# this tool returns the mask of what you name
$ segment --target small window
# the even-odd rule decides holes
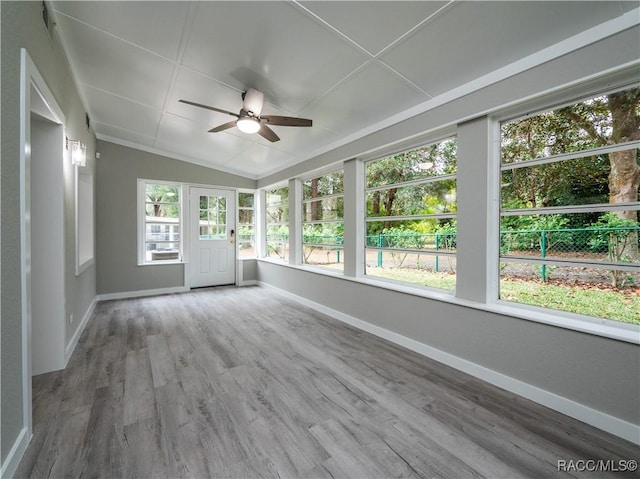
[[[289,218],[288,197],[289,191],[288,187],[283,187],[266,191],[265,197],[266,239],[266,247],[265,256],[271,258],[279,259],[283,261],[288,261],[289,257]]]
[[[182,255],[182,191],[180,185],[171,183],[151,182],[139,179],[139,217],[140,221],[139,248],[139,264],[148,264],[181,261]]]
[[[337,171],[326,175],[310,179],[303,183],[303,202],[302,206],[303,222],[303,263],[320,266],[342,271],[344,263],[344,225],[343,221],[344,205],[344,176],[343,171]]]
[[[376,277],[454,291],[456,278],[456,218],[457,204],[456,199],[457,143],[453,138],[370,162],[366,166],[366,275]]]
[[[499,284],[500,298],[508,301],[617,321],[640,324],[640,300],[636,291],[640,285],[639,222],[640,145],[637,119],[640,112],[640,88],[635,88],[587,99],[561,108],[501,123],[501,179],[500,266]]]
[[[254,193],[238,192],[238,232],[237,236],[238,252],[239,259],[256,258],[255,243],[255,197]]]

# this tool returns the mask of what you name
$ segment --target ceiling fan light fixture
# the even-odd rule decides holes
[[[260,123],[258,119],[250,117],[243,117],[237,120],[236,125],[240,131],[250,134],[258,132],[260,129]]]

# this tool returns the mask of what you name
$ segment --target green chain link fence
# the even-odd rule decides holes
[[[500,235],[500,251],[503,256],[530,256],[534,258],[556,257],[572,259],[585,259],[618,263],[630,262],[630,258],[625,258],[622,252],[627,251],[629,242],[636,242],[636,248],[640,248],[640,227],[610,228],[592,228],[520,230],[503,230]],[[366,248],[377,249],[377,267],[383,267],[383,250],[388,249],[422,250],[435,256],[434,271],[439,270],[438,252],[455,252],[457,244],[457,234],[453,232],[446,232],[423,234],[406,232],[402,233],[367,235],[366,240]],[[343,243],[343,235],[304,235],[303,242],[307,245],[325,245],[340,250]],[[282,244],[288,241],[288,235],[278,235],[267,240]],[[547,280],[547,268],[543,264],[539,271],[543,280]]]

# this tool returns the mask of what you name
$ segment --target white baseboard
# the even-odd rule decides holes
[[[259,282],[260,285],[276,290],[282,295],[338,320],[392,342],[424,356],[435,360],[525,398],[622,438],[636,444],[640,444],[640,426],[591,408],[582,404],[537,387],[435,348],[407,337],[346,314],[274,286],[266,283]]]
[[[27,428],[25,426],[20,432],[6,458],[6,459],[2,464],[0,471],[0,478],[12,478],[26,450],[30,439]]]
[[[97,297],[97,301],[101,301],[119,299],[125,299],[141,297],[167,294],[182,293],[190,291],[190,289],[181,285],[180,287],[162,288],[145,290],[100,294]]]
[[[248,280],[244,281],[240,281],[238,284],[238,286],[242,287],[247,286],[254,286],[259,284],[260,283],[256,280]]]
[[[65,349],[65,369],[72,354],[76,347],[80,337],[84,330],[95,309],[97,303],[97,299],[95,297],[86,312],[72,337],[67,345]]]

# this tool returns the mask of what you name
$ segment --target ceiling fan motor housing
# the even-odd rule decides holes
[[[253,116],[258,117],[261,113],[264,101],[264,94],[256,89],[250,88],[243,94],[243,110],[250,112]]]

